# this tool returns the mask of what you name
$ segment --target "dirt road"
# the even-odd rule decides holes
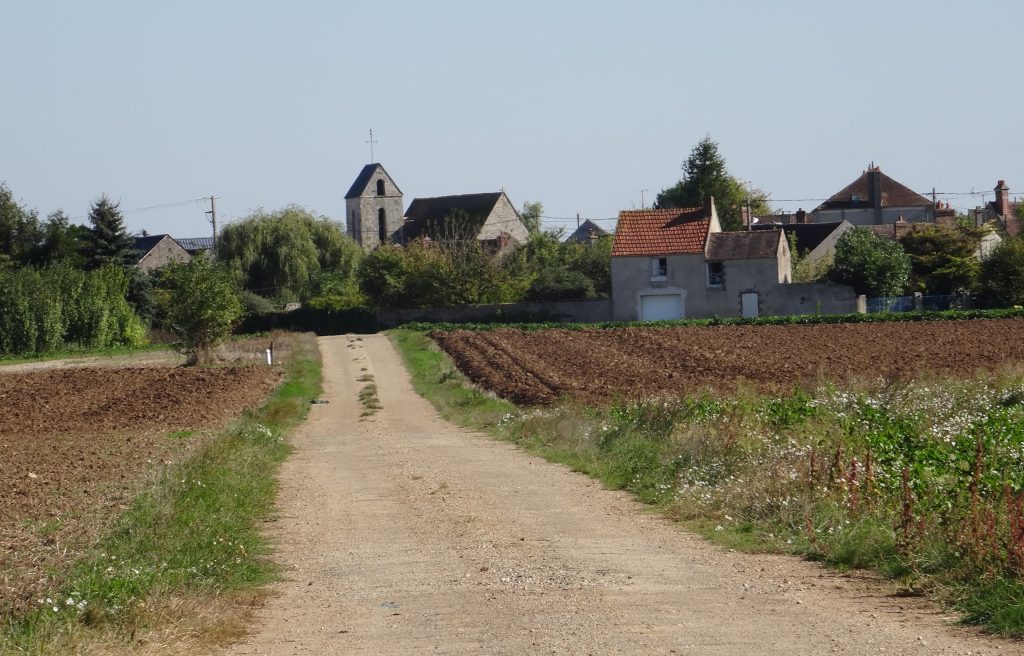
[[[313,406],[311,417],[295,438],[296,451],[282,473],[281,514],[272,530],[287,577],[258,616],[251,639],[228,650],[233,654],[965,654],[1021,653],[1020,644],[983,638],[921,602],[889,596],[878,583],[826,573],[817,566],[790,558],[730,553],[684,533],[620,493],[606,491],[590,479],[440,420],[430,406],[413,392],[398,355],[384,336],[322,338],[327,404]],[[367,372],[376,377],[383,411],[360,422],[356,379]]]

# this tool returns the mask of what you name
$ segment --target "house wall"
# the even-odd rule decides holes
[[[638,320],[640,315],[640,295],[672,291],[685,292],[684,309],[685,317],[740,316],[740,297],[742,293],[753,291],[788,280],[789,270],[788,247],[783,258],[732,260],[724,262],[724,284],[719,288],[707,288],[706,260],[702,254],[667,255],[666,281],[651,281],[651,256],[613,257],[611,263],[613,320]]]
[[[685,318],[728,317],[741,317],[741,295],[747,292],[757,292],[759,296],[759,313],[763,315],[851,313],[859,311],[857,297],[848,286],[809,284],[787,284],[789,272],[788,246],[783,257],[766,259],[731,260],[724,263],[724,283],[721,288],[707,288],[706,263],[703,255],[667,255],[667,275],[664,281],[651,281],[651,257],[613,257],[611,264],[612,286],[612,318],[616,321],[639,320],[641,295],[672,292],[683,294]]]
[[[398,242],[404,219],[403,198],[401,192],[382,168],[378,168],[359,197],[346,199],[346,225],[349,235],[358,243],[369,251],[379,245],[378,210],[384,208],[389,239]],[[384,180],[384,195],[377,196],[377,180]]]
[[[511,202],[503,192],[495,204],[494,208],[482,226],[476,239],[483,240],[490,240],[497,239],[502,232],[509,234],[513,241],[522,244],[528,240],[528,231]]]
[[[819,223],[835,222],[844,220],[856,226],[883,224],[894,224],[901,215],[906,222],[932,222],[934,218],[934,207],[930,206],[885,207],[881,208],[881,222],[876,221],[875,208],[816,210],[812,213],[814,222]]]
[[[188,252],[170,237],[166,237],[159,241],[156,246],[137,263],[137,267],[144,271],[151,271],[174,262],[188,262],[191,258]]]

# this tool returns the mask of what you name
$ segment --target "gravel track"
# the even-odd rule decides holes
[[[250,639],[227,650],[232,654],[975,654],[1022,653],[1019,644],[982,637],[920,600],[894,597],[887,585],[868,576],[840,576],[794,558],[730,553],[685,532],[621,494],[605,490],[595,481],[444,421],[413,391],[397,353],[385,336],[343,337],[321,338],[327,404],[312,406],[310,417],[293,439],[296,450],[282,471],[279,519],[268,525],[286,576],[259,614]],[[360,420],[358,376],[374,375],[383,409],[371,418]]]

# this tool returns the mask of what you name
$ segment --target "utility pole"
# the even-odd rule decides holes
[[[212,226],[213,244],[211,250],[213,260],[216,260],[217,256],[216,250],[217,248],[217,234],[216,211],[215,204],[216,196],[211,195],[210,197],[207,197],[210,202],[210,210],[206,211],[205,213],[210,215],[210,221]]]
[[[579,229],[580,225],[580,215],[577,211],[576,217],[577,225],[577,229]]]

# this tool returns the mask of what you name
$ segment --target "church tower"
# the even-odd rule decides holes
[[[348,234],[366,250],[372,250],[382,243],[391,242],[400,243],[402,226],[404,221],[403,196],[401,191],[390,176],[380,164],[374,163],[365,165],[345,196],[346,210],[346,225]]]

